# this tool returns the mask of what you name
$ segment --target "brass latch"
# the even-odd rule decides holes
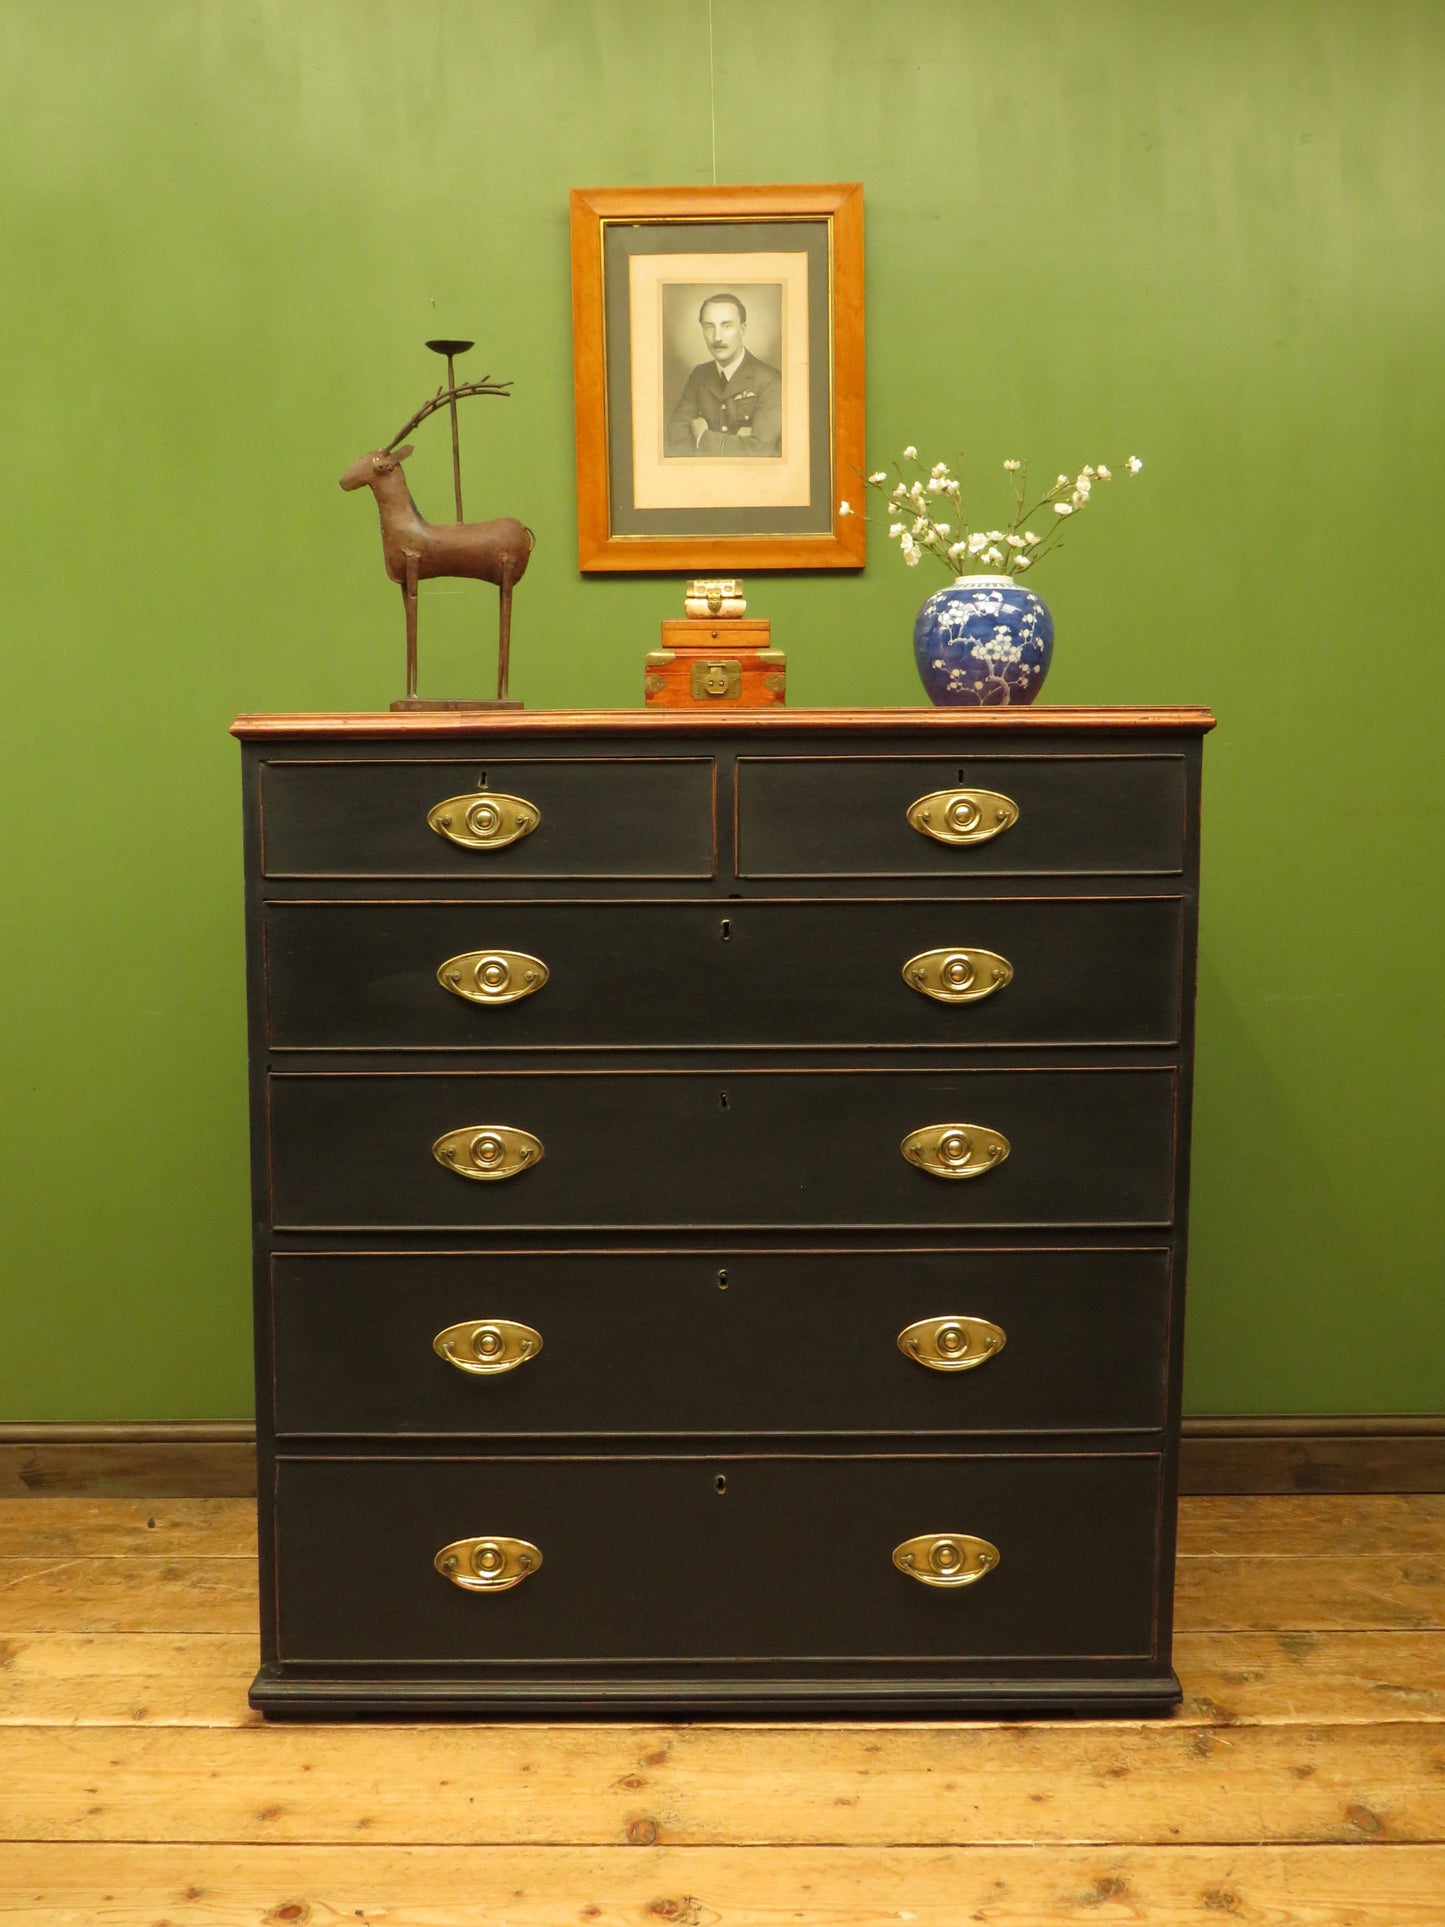
[[[739,659],[723,659],[699,662],[692,665],[690,675],[690,693],[694,699],[708,698],[721,700],[738,699],[741,694],[742,664]]]

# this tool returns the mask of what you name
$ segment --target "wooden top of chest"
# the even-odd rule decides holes
[[[1057,731],[1075,735],[1136,730],[1201,736],[1215,726],[1215,717],[1203,707],[1087,707],[1045,706],[1010,708],[791,709],[781,706],[753,710],[721,707],[697,710],[543,710],[241,714],[230,731],[243,740],[283,740],[291,738],[369,739],[466,739],[545,735],[560,737],[601,733],[640,737],[698,734],[721,730],[744,735],[875,733],[881,736],[922,732],[949,736],[986,735],[991,731]]]

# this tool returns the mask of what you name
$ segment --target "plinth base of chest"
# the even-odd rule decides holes
[[[458,1716],[493,1720],[592,1718],[620,1720],[860,1718],[864,1719],[1044,1717],[1068,1713],[1114,1718],[1168,1716],[1181,1701],[1181,1685],[1172,1670],[1135,1678],[941,1677],[894,1679],[867,1677],[742,1679],[699,1674],[655,1679],[572,1676],[565,1680],[460,1678],[431,1672],[396,1679],[325,1677],[263,1665],[250,1689],[250,1704],[270,1720]]]

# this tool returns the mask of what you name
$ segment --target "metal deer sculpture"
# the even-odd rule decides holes
[[[375,496],[380,517],[384,558],[388,576],[400,585],[405,604],[407,648],[406,699],[395,708],[428,707],[417,698],[417,616],[419,580],[437,577],[475,579],[496,584],[500,591],[497,706],[521,707],[507,698],[512,590],[525,572],[535,540],[530,528],[510,517],[477,523],[431,524],[420,514],[408,487],[401,464],[414,451],[404,438],[432,413],[471,394],[506,394],[510,385],[485,380],[443,390],[422,406],[386,446],[359,459],[339,479],[343,491],[369,487]],[[469,707],[478,705],[446,702],[439,707]]]

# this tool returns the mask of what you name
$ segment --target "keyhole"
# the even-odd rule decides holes
[[[957,781],[961,786],[965,781],[965,770],[961,765],[957,772]]]
[[[724,942],[730,941],[731,937],[731,924],[730,919],[725,918],[721,920],[720,927],[721,937]]]
[[[725,1112],[729,1109],[729,1101],[727,1093],[724,1092],[720,1094],[720,1109]]]
[[[480,791],[486,790],[488,786],[488,776],[486,771],[482,771],[478,773],[476,788]]]
[[[727,1479],[725,1475],[719,1474],[715,1479],[715,1490],[719,1496],[724,1496],[727,1491]]]
[[[729,1287],[729,1276],[726,1269],[720,1269],[717,1276],[718,1288],[726,1291]]]

